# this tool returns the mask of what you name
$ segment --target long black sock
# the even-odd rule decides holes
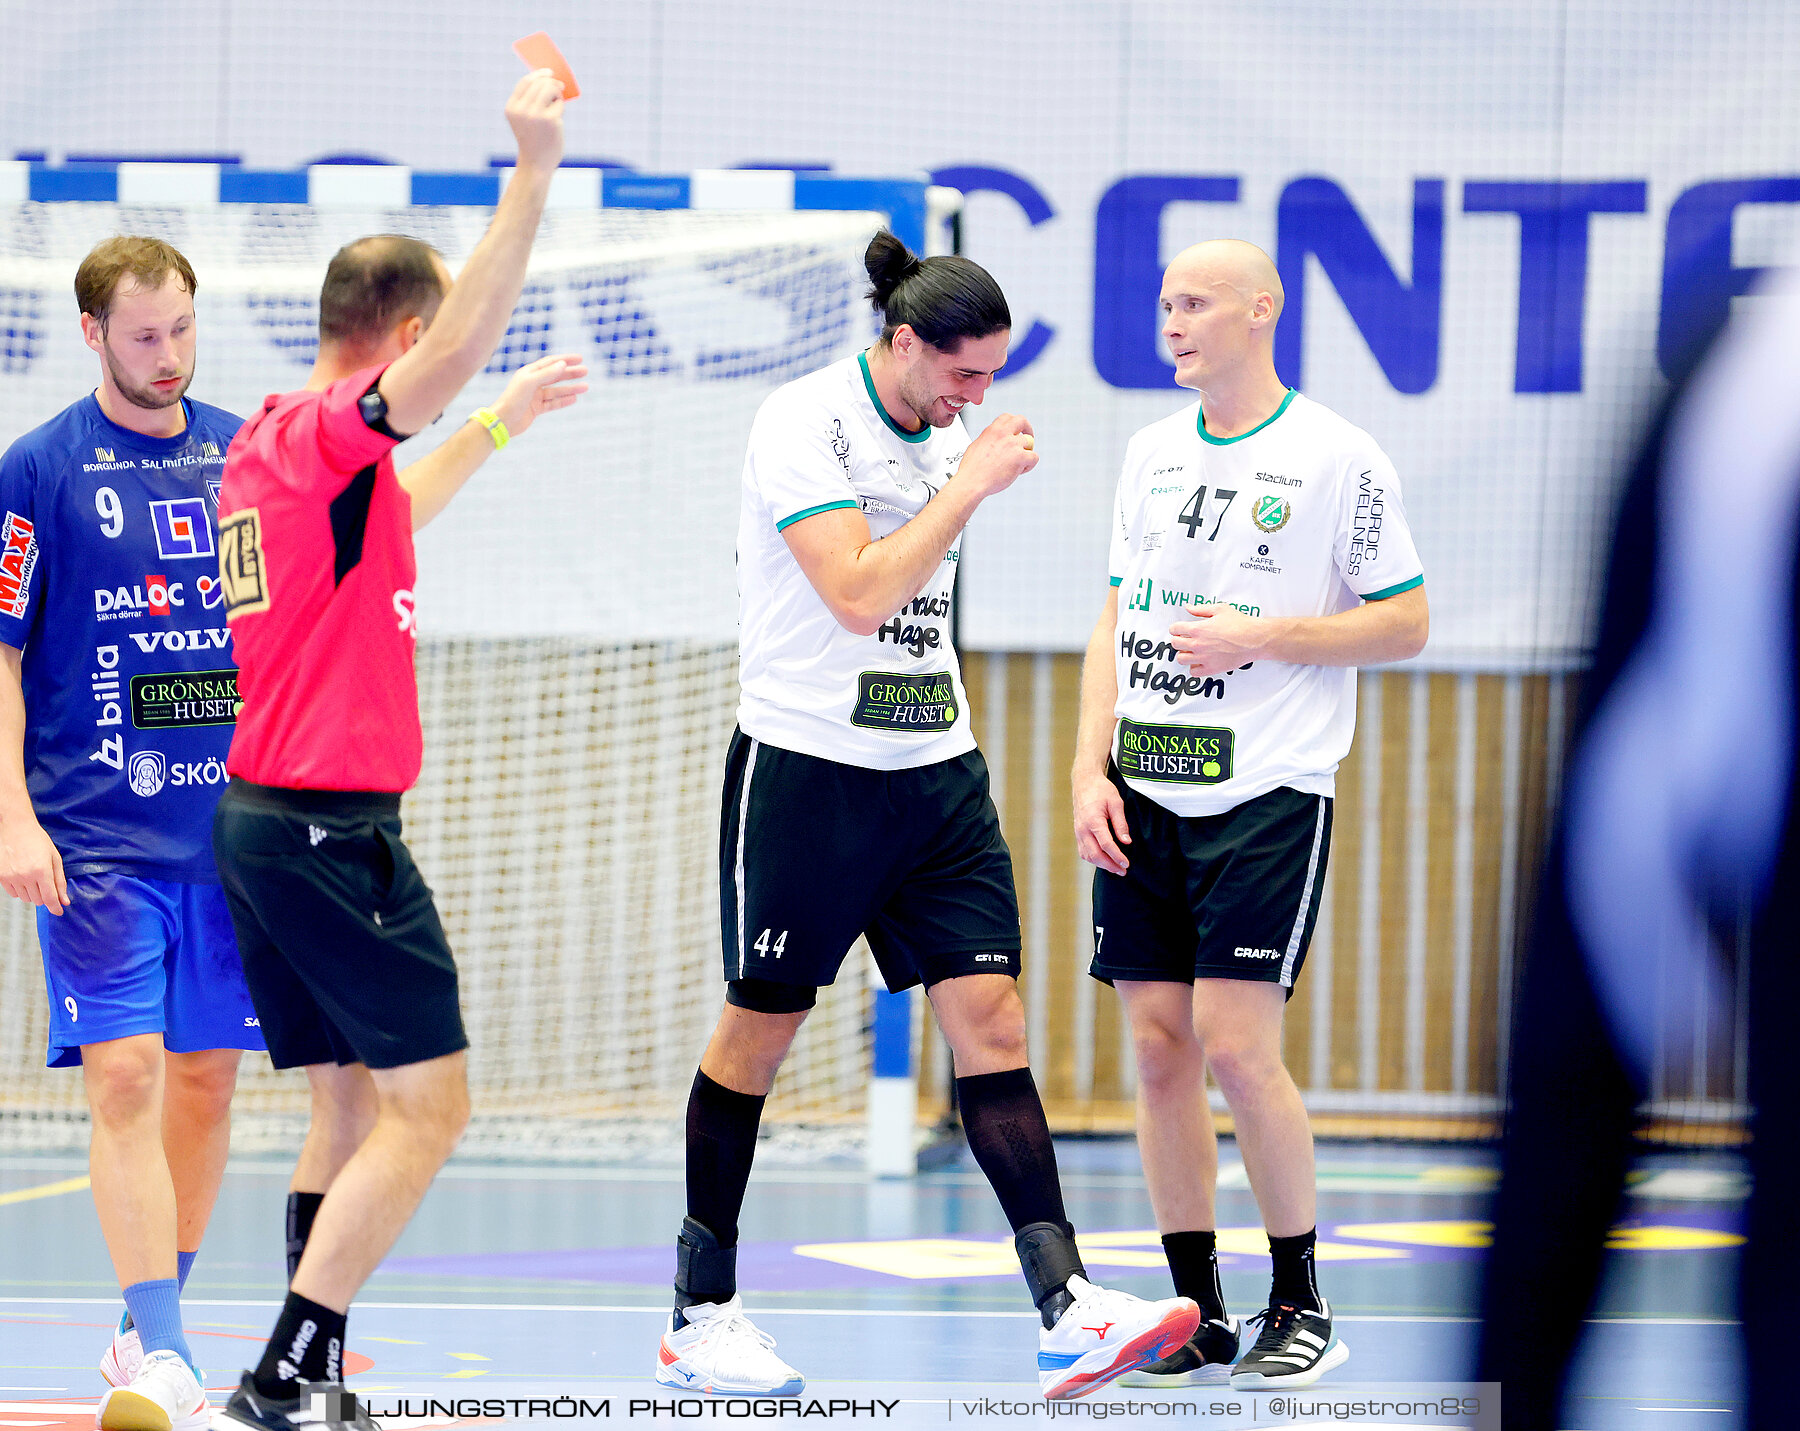
[[[1226,1313],[1219,1277],[1215,1230],[1187,1231],[1164,1234],[1161,1239],[1170,1268],[1176,1295],[1189,1298],[1198,1304],[1203,1320],[1225,1321]]]
[[[288,1279],[291,1284],[303,1254],[319,1209],[324,1199],[324,1193],[290,1192],[287,1199],[286,1216],[286,1256]]]
[[[686,1129],[686,1178],[688,1215],[708,1229],[723,1247],[734,1247],[738,1239],[738,1220],[750,1174],[765,1097],[733,1091],[697,1071],[688,1102]]]
[[[289,1291],[274,1330],[252,1378],[257,1389],[265,1397],[290,1400],[299,1396],[302,1382],[343,1382],[342,1355],[346,1333],[346,1316]]]
[[[765,1097],[731,1090],[697,1070],[688,1105],[686,1131],[686,1174],[688,1214],[678,1239],[675,1293],[675,1327],[684,1325],[683,1309],[698,1303],[726,1302],[736,1293],[735,1260],[739,1215],[748,1184]]]
[[[1323,1308],[1314,1273],[1316,1228],[1305,1233],[1289,1237],[1269,1237],[1273,1269],[1271,1303],[1279,1302],[1290,1303],[1304,1310],[1319,1311]]]
[[[1046,1222],[1067,1227],[1067,1221],[1053,1145],[1043,1107],[1029,1067],[964,1077],[956,1079],[958,1103],[971,1152],[991,1184],[1015,1233],[1028,1225]]]

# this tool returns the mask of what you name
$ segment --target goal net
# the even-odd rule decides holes
[[[566,210],[546,214],[522,300],[501,351],[437,425],[399,449],[402,467],[449,434],[456,416],[496,397],[511,371],[548,352],[582,352],[593,370],[591,393],[496,456],[418,541],[419,681],[426,749],[423,777],[403,805],[407,838],[434,889],[461,971],[476,1113],[465,1148],[540,1154],[679,1145],[679,1112],[721,1000],[716,867],[719,784],[736,702],[735,539],[743,445],[755,408],[772,387],[862,347],[872,332],[860,255],[880,216],[865,213]],[[361,233],[405,231],[435,244],[455,268],[481,235],[486,211],[426,208],[371,213],[270,205],[192,209],[26,204],[0,211],[0,432],[8,442],[94,387],[95,357],[81,343],[70,284],[82,254],[112,232],[155,232],[183,249],[198,273],[199,356],[193,396],[242,414],[303,381],[316,349],[317,292],[329,255]],[[31,913],[13,900],[0,905],[0,1145],[70,1145],[86,1136],[80,1075],[44,1067],[46,1000]],[[770,1099],[776,1122],[850,1126],[862,1113],[867,1082],[869,960],[859,951],[809,1019]],[[246,1057],[239,1087],[238,1147],[293,1143],[306,1106],[302,1077],[274,1073],[261,1055]]]

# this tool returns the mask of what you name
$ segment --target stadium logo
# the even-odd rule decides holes
[[[165,560],[212,558],[215,554],[212,521],[204,498],[195,497],[153,501],[149,503],[159,554]]]
[[[115,451],[111,449],[97,446],[95,450],[97,462],[108,463],[117,461]]]
[[[32,522],[8,510],[0,530],[0,610],[15,618],[24,616],[29,600],[31,579],[38,555]]]
[[[1264,495],[1257,498],[1252,514],[1254,523],[1258,529],[1266,533],[1273,533],[1282,529],[1292,517],[1292,504],[1282,498],[1270,495]]]
[[[166,766],[162,753],[152,750],[143,750],[134,754],[128,762],[127,777],[129,788],[140,797],[149,797],[158,794],[164,786],[166,777]]]

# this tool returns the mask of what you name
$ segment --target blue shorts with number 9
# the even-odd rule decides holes
[[[68,876],[70,903],[59,917],[38,908],[37,924],[50,1004],[47,1067],[79,1066],[82,1046],[145,1033],[161,1033],[170,1052],[194,1052],[219,1048],[261,1051],[265,1044],[247,989],[224,894],[219,886],[160,880],[109,871]]]

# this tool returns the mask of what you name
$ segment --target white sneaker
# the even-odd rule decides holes
[[[204,1431],[210,1424],[210,1412],[203,1390],[193,1370],[177,1352],[164,1350],[145,1354],[138,1371],[128,1385],[115,1387],[100,1401],[96,1414],[96,1427],[103,1431]]]
[[[1066,1288],[1075,1298],[1051,1328],[1041,1330],[1038,1361],[1041,1392],[1047,1400],[1080,1397],[1149,1362],[1166,1357],[1193,1335],[1201,1317],[1196,1303],[1187,1297],[1148,1302],[1123,1292],[1096,1287],[1078,1275],[1070,1278]]]
[[[121,1316],[118,1328],[114,1331],[111,1343],[99,1362],[100,1373],[111,1387],[127,1386],[135,1377],[144,1359],[140,1336],[136,1326],[129,1327],[125,1325],[129,1317],[128,1312]]]
[[[688,1325],[676,1330],[672,1324],[661,1340],[655,1378],[658,1383],[691,1391],[731,1395],[779,1397],[798,1396],[805,1385],[803,1377],[773,1354],[774,1339],[754,1326],[743,1313],[741,1298],[735,1295],[725,1304],[699,1304],[682,1310]]]

